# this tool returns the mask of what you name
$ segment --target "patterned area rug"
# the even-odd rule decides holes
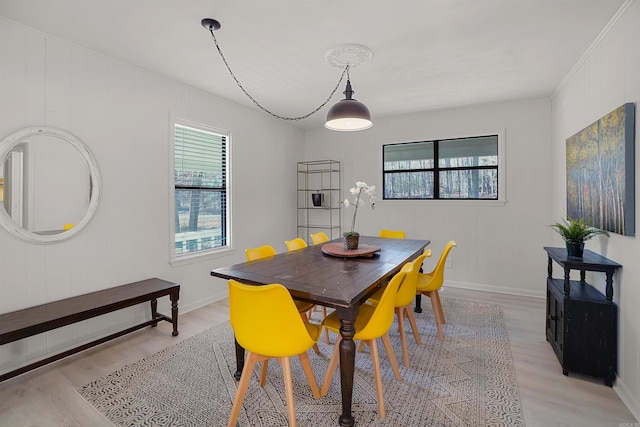
[[[402,366],[400,341],[395,323],[390,334],[403,378],[402,382],[396,381],[389,365],[383,345],[379,344],[387,418],[383,420],[378,414],[375,385],[369,354],[357,353],[353,398],[353,413],[358,426],[524,426],[524,422],[508,338],[501,306],[459,299],[441,298],[447,322],[444,326],[445,342],[439,342],[429,301],[424,301],[424,312],[416,315],[423,343],[418,347],[409,329],[408,334],[411,368]],[[77,392],[116,426],[222,426],[226,424],[236,390],[235,371],[235,355],[232,331],[228,322],[217,326],[81,387]],[[239,421],[241,427],[287,427],[286,401],[281,370],[277,363],[269,364],[267,383],[263,389],[258,386],[258,367],[249,387]],[[298,360],[294,357],[292,364],[298,426],[336,426],[341,407],[339,374],[337,370],[327,396],[317,400],[313,398]],[[320,356],[309,350],[309,355],[317,381],[322,382],[333,347],[319,341]],[[311,320],[319,320],[318,310]]]

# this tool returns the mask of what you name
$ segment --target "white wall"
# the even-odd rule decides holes
[[[628,101],[636,103],[635,148],[636,180],[636,224],[640,224],[638,220],[640,179],[640,150],[637,145],[640,140],[640,129],[637,110],[640,97],[640,1],[631,1],[626,3],[610,25],[556,91],[552,100],[553,140],[552,154],[553,168],[553,206],[548,221],[554,221],[566,214],[566,174],[565,159],[567,138]],[[628,237],[612,234],[610,238],[599,238],[594,242],[588,242],[587,247],[608,257],[623,265],[621,272],[614,277],[614,299],[619,305],[619,353],[618,374],[615,389],[636,417],[640,419],[640,321],[640,289],[638,285],[640,242],[637,237]],[[600,274],[592,278],[602,288],[604,279]]]
[[[450,267],[446,272],[446,280],[449,285],[528,295],[541,296],[545,295],[546,257],[542,247],[549,244],[552,231],[548,228],[551,180],[550,170],[551,158],[550,100],[543,99],[432,112],[377,120],[374,115],[374,126],[366,131],[350,133],[333,132],[323,129],[306,132],[306,160],[333,159],[343,162],[343,198],[348,195],[348,189],[358,180],[377,185],[382,195],[382,144],[503,132],[506,143],[506,158],[500,160],[500,167],[506,168],[505,181],[499,184],[506,186],[506,203],[450,201],[379,201],[374,212],[359,209],[356,230],[364,234],[377,234],[381,228],[404,229],[409,237],[430,239],[434,257],[425,264],[434,263],[447,241],[454,239],[458,245],[450,255]],[[343,222],[348,228],[353,210],[344,210]]]
[[[295,208],[296,192],[296,162],[303,159],[303,132],[287,124],[167,79],[4,20],[0,18],[0,138],[26,126],[50,125],[66,129],[84,141],[95,156],[102,174],[103,196],[95,216],[85,229],[68,241],[49,245],[26,244],[0,228],[0,314],[149,277],[159,277],[181,284],[180,307],[182,312],[226,296],[226,282],[210,277],[210,269],[244,260],[244,247],[268,243],[283,251],[285,236],[296,236]],[[222,256],[174,266],[169,265],[170,238],[169,233],[170,115],[231,130],[233,240],[236,250]],[[47,354],[150,317],[146,304],[0,347],[0,372],[5,372]],[[168,311],[168,298],[159,301],[160,309]]]

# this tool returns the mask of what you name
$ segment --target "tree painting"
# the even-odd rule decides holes
[[[635,107],[633,103],[627,103],[567,139],[566,143],[567,187],[567,215],[572,218],[584,220],[598,228],[624,235],[635,235],[634,134],[634,119]]]

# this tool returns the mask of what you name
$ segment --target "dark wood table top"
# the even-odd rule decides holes
[[[360,242],[381,247],[380,251],[371,256],[342,258],[323,253],[321,244],[295,251],[280,253],[273,257],[219,268],[210,272],[212,276],[227,279],[234,279],[247,283],[258,285],[273,283],[279,283],[288,288],[294,298],[336,308],[351,308],[358,305],[369,296],[390,277],[401,269],[402,265],[420,255],[430,240],[388,239],[366,236],[360,236]]]

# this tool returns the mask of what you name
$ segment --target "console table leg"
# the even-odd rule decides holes
[[[613,299],[613,273],[611,272],[607,272],[606,275],[606,299],[609,304],[611,304]]]

